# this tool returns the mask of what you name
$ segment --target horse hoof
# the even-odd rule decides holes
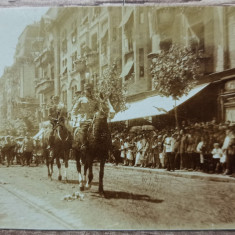
[[[86,184],[85,188],[88,190],[91,188],[91,184]]]
[[[80,186],[80,191],[84,191],[84,186]]]
[[[99,191],[99,193],[100,197],[104,198],[105,196],[104,191]]]
[[[58,176],[58,180],[61,181],[62,180],[62,176]]]

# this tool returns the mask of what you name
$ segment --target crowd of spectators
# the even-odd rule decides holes
[[[43,163],[42,154],[42,142],[39,140],[34,140],[28,133],[24,136],[20,136],[16,137],[9,135],[0,137],[0,164],[6,164],[8,167],[14,163],[22,165],[22,166],[27,165],[29,166],[30,164],[35,163],[37,166],[39,163]]]
[[[120,132],[112,133],[112,139],[113,151],[111,161],[116,164],[122,164],[125,166],[141,167],[160,168],[164,168],[168,171],[182,170],[195,171],[200,171],[208,173],[214,173],[230,175],[235,172],[235,125],[229,122],[217,124],[214,120],[212,122],[202,123],[204,122],[186,125],[183,123],[180,128],[166,128],[161,130],[141,131],[132,132],[133,128]]]

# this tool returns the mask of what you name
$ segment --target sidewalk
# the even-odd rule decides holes
[[[235,178],[233,175],[233,177],[221,174],[210,174],[201,172],[193,171],[177,170],[173,172],[166,171],[165,169],[159,169],[143,168],[139,167],[125,166],[119,165],[117,166],[110,163],[106,163],[105,166],[106,167],[118,168],[131,171],[148,172],[154,173],[162,175],[166,175],[170,176],[181,177],[187,178],[204,180],[211,181],[220,182],[224,182],[235,183]]]

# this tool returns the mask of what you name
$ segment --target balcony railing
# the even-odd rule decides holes
[[[54,80],[44,79],[40,79],[42,80],[36,81],[35,89],[37,94],[41,94],[50,90],[53,90],[54,88]]]

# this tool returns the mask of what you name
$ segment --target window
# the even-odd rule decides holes
[[[80,49],[80,55],[83,56],[84,56],[84,55],[86,51],[86,46],[85,42],[81,44]]]
[[[67,52],[67,39],[63,39],[62,44],[62,51],[65,55]]]
[[[35,77],[38,78],[39,78],[39,70],[36,66],[35,71]]]
[[[139,50],[139,75],[140,77],[144,77],[144,50],[145,49],[141,48]]]
[[[76,61],[77,57],[77,51],[75,51],[72,55],[71,57],[72,63],[71,62],[72,66],[72,72],[74,69],[74,61]]]
[[[72,87],[72,97],[76,96],[75,95],[76,90],[77,92],[77,85],[76,85]]]
[[[141,7],[140,6],[139,13],[139,23],[142,24],[144,23],[144,9]]]
[[[62,100],[65,106],[66,104],[67,106],[67,91],[66,90],[62,92]]]
[[[117,37],[117,28],[115,26],[113,29],[112,40],[115,41],[116,41]]]
[[[97,37],[97,34],[93,34],[95,35],[92,35],[92,40],[91,38],[92,43],[91,47],[92,45],[92,50],[94,51],[98,51]]]
[[[71,41],[73,45],[77,40],[77,29],[74,29],[74,30],[71,35]]]

